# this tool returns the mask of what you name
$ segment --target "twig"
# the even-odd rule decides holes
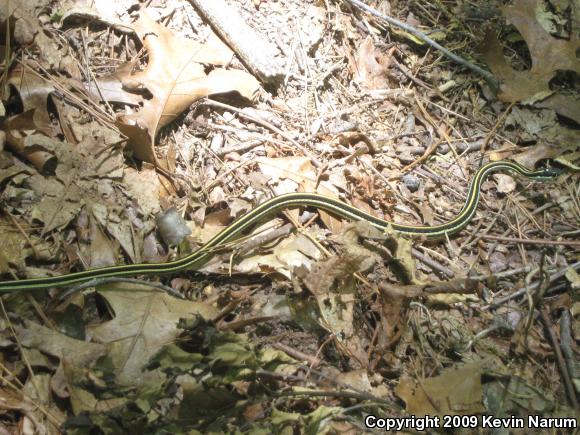
[[[2,210],[6,214],[22,235],[30,246],[34,254],[36,259],[41,259],[41,258],[40,254],[35,245],[21,226],[13,215],[9,212],[7,208],[0,205],[0,210]]]
[[[405,76],[418,85],[426,89],[430,92],[434,90],[429,84],[415,77],[411,72],[407,70],[407,68],[402,65],[396,60],[394,56],[390,58],[390,60]]]
[[[303,365],[299,365],[296,367],[306,370],[336,386],[350,390],[358,394],[361,400],[367,400],[389,405],[393,406],[393,403],[389,401],[362,390],[356,388],[346,383],[342,382],[330,377],[322,372]],[[290,380],[300,382],[306,382],[309,380],[305,377],[279,373],[262,370],[259,370],[255,373],[259,376],[269,377],[277,379]]]
[[[244,255],[253,250],[277,239],[286,236],[290,234],[296,226],[294,223],[288,223],[280,227],[273,229],[262,234],[252,238],[238,249],[236,253],[238,255]],[[300,224],[304,224],[314,216],[310,213],[304,213],[298,217]]]
[[[469,276],[470,279],[481,281],[485,281],[491,278],[499,279],[504,278],[523,273],[527,273],[537,267],[529,264],[528,265],[520,268],[507,270],[507,271],[490,274],[481,275]]]
[[[216,155],[220,157],[224,157],[225,155],[230,153],[245,152],[255,147],[262,145],[265,141],[262,139],[258,139],[226,148],[221,149],[216,151]]]
[[[560,344],[563,356],[565,360],[569,375],[572,380],[577,378],[576,360],[572,346],[573,341],[571,329],[571,319],[570,312],[565,309],[562,313],[560,320]]]
[[[418,259],[426,265],[435,270],[450,278],[454,278],[455,274],[452,270],[442,265],[438,262],[420,252],[416,248],[412,248],[411,252],[414,257]]]
[[[539,310],[541,319],[548,336],[548,338],[554,351],[555,358],[564,384],[569,401],[574,409],[578,409],[578,404],[574,387],[565,361],[558,340],[552,327],[546,306],[542,306]]]
[[[287,134],[269,122],[246,113],[242,110],[230,105],[212,100],[206,99],[203,104],[235,112],[240,116],[246,119],[263,126],[276,133],[293,144],[297,148],[304,153],[305,156],[309,157],[315,167],[322,167],[323,165],[310,151]]]
[[[260,317],[255,317],[241,320],[237,321],[232,321],[232,322],[220,325],[219,330],[221,331],[234,330],[234,331],[250,325],[265,322],[276,318],[272,316],[258,316]]]
[[[364,395],[358,393],[346,391],[335,391],[313,390],[307,391],[301,390],[303,391],[284,391],[275,393],[277,397],[302,396],[323,397],[327,397],[346,398],[364,400],[370,400],[374,401],[374,399],[370,399]]]
[[[432,118],[415,94],[414,96],[415,101],[417,104],[417,106],[428,123],[438,132],[439,138],[433,141],[432,143],[427,149],[422,156],[410,164],[404,167],[400,172],[403,173],[407,172],[427,159],[437,148],[442,142],[446,141],[451,149],[454,150],[451,144],[450,139],[447,134],[447,127],[442,127]]]
[[[496,122],[492,128],[488,133],[480,148],[481,153],[485,153],[484,152],[487,146],[498,129],[503,123],[507,117],[511,110],[515,104],[515,102],[512,102]]]
[[[271,43],[262,35],[246,23],[238,10],[223,0],[188,0],[202,18],[209,23],[216,32],[238,56],[254,75],[267,84],[277,86],[284,78],[282,60]]]
[[[483,235],[479,238],[484,239],[497,241],[528,244],[543,245],[554,246],[558,245],[575,247],[580,249],[580,242],[576,241],[558,240],[527,239],[521,238],[515,238],[502,236],[492,235]]]
[[[183,295],[172,288],[159,283],[156,283],[138,279],[118,277],[106,277],[102,278],[97,278],[81,284],[74,287],[62,294],[59,299],[61,302],[74,293],[81,291],[87,288],[113,283],[125,283],[143,285],[160,290],[180,299],[186,299]]]
[[[495,302],[489,305],[481,308],[484,310],[488,310],[499,306],[511,300],[521,296],[525,294],[530,291],[534,290],[539,286],[539,282],[537,282],[528,287],[527,286],[505,297],[499,299]],[[569,268],[576,270],[580,269],[580,261],[579,261],[569,266],[564,267],[559,270],[549,277],[549,283],[552,283],[557,280],[564,276]]]
[[[346,0],[346,1],[359,8],[385,21],[410,33],[441,52],[446,56],[461,65],[469,69],[483,77],[489,84],[495,88],[497,88],[499,84],[497,79],[489,72],[453,53],[433,40],[423,33],[415,28],[394,18],[381,13],[375,9],[368,6],[359,0]]]
[[[321,364],[321,360],[318,358],[304,353],[296,349],[290,347],[281,343],[273,343],[272,347],[282,351],[290,356],[295,359],[309,363],[311,367],[316,367]]]
[[[465,242],[460,246],[458,250],[459,254],[465,249],[469,249],[481,240],[482,237],[488,234],[495,225],[499,218],[502,214],[506,206],[506,202],[503,202],[499,210],[494,214],[493,218],[481,232],[479,229],[479,224],[477,229],[471,232]],[[469,240],[472,236],[473,240]]]
[[[484,237],[493,226],[501,214],[501,213],[506,206],[502,206],[502,207],[495,216],[491,223],[487,226],[485,230],[476,236],[466,247],[472,246]],[[539,207],[530,213],[532,216],[537,214],[549,208],[556,204],[549,202]],[[510,228],[501,235],[501,237],[505,237],[510,232]],[[497,244],[494,244],[493,250]],[[491,253],[487,254],[491,256]],[[464,249],[463,245],[461,248]]]
[[[25,352],[23,346],[19,337],[15,330],[15,329],[6,310],[4,303],[2,299],[0,299],[0,307],[2,311],[3,316],[7,326],[11,333],[14,338],[21,355],[24,364],[28,371],[30,378],[34,378],[35,374],[26,353]],[[37,384],[33,383],[32,388],[40,398],[40,393],[39,388]]]

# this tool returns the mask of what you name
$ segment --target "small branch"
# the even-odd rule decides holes
[[[183,295],[172,288],[159,283],[156,283],[148,281],[129,278],[115,277],[107,277],[103,278],[94,279],[71,288],[60,296],[59,300],[63,301],[71,295],[85,289],[111,283],[125,283],[142,285],[162,291],[180,299],[186,299]]]
[[[308,355],[296,349],[290,347],[281,343],[273,343],[272,347],[281,351],[282,351],[291,357],[295,359],[309,363],[311,367],[316,367],[321,364],[321,360],[314,356]]]
[[[495,135],[498,129],[504,122],[511,110],[515,104],[515,102],[512,102],[496,122],[492,128],[488,133],[485,139],[481,145],[480,152],[484,153],[487,146],[492,139]]]
[[[243,328],[247,326],[255,324],[269,321],[275,318],[271,316],[258,316],[260,317],[255,317],[241,320],[237,321],[232,321],[232,322],[220,325],[219,330],[222,331],[229,331],[227,330],[234,331]]]
[[[576,379],[577,377],[576,360],[573,348],[573,343],[571,321],[571,316],[569,311],[566,308],[562,313],[560,320],[560,344],[568,372],[571,379]]]
[[[449,278],[452,278],[456,275],[453,271],[434,260],[421,252],[415,248],[412,248],[412,255],[431,268],[441,273]]]
[[[324,166],[310,151],[295,140],[290,136],[269,122],[246,113],[242,110],[230,105],[209,99],[205,99],[202,103],[206,105],[231,111],[235,112],[241,117],[260,125],[276,133],[293,144],[297,148],[306,156],[309,157],[314,166],[318,168]]]
[[[527,286],[505,297],[499,299],[495,302],[489,305],[481,308],[484,310],[488,310],[499,306],[511,300],[521,296],[525,294],[530,291],[532,291],[539,287],[540,282],[536,282],[530,286]],[[576,270],[580,269],[580,261],[573,264],[562,268],[557,272],[550,276],[549,281],[550,284],[554,282],[564,276],[569,268]]]
[[[238,11],[223,0],[188,0],[203,19],[208,22],[216,32],[238,56],[248,69],[264,83],[274,86],[278,86],[284,78],[284,72],[277,52],[271,43],[246,23]]]
[[[362,390],[356,388],[350,385],[337,380],[319,371],[299,364],[298,367],[311,373],[325,380],[329,383],[346,390],[351,390],[351,392],[345,391],[343,389],[342,393],[349,393],[353,392],[357,395],[356,398],[362,400],[366,400],[387,405],[393,405],[393,403]],[[306,377],[279,373],[262,370],[260,370],[255,373],[261,377],[266,377],[283,380],[287,382],[293,381],[294,382],[301,382],[306,383],[309,379]],[[336,391],[333,393],[341,393],[340,391]],[[330,391],[330,395],[334,394]]]
[[[558,240],[527,239],[519,238],[514,238],[502,236],[492,235],[484,235],[480,237],[482,239],[506,242],[529,244],[541,245],[554,246],[558,245],[575,247],[580,249],[580,242],[576,241]]]
[[[296,225],[292,223],[289,223],[265,232],[257,235],[244,244],[237,250],[236,255],[242,256],[253,250],[282,237],[288,236],[296,227]],[[304,224],[314,216],[313,214],[307,212],[300,215],[298,220],[300,224]]]
[[[574,409],[578,409],[578,404],[574,387],[565,361],[558,341],[555,333],[552,327],[548,312],[546,307],[542,306],[539,310],[541,319],[548,337],[548,339],[554,351],[555,359],[561,375],[569,401]]]
[[[470,279],[480,281],[486,281],[492,278],[497,279],[509,277],[523,273],[527,273],[537,267],[533,265],[528,265],[523,267],[509,270],[503,272],[499,272],[491,274],[485,274],[479,275],[469,276]]]
[[[262,145],[265,141],[260,139],[250,141],[226,148],[221,149],[215,152],[218,157],[223,157],[227,154],[232,153],[242,153],[247,151],[258,146]]]
[[[498,80],[489,72],[453,53],[433,40],[423,33],[415,28],[392,17],[382,14],[375,9],[368,6],[360,0],[345,0],[348,2],[362,10],[391,24],[402,29],[415,36],[439,51],[452,60],[476,73],[484,78],[489,84],[495,88],[498,88]]]
[[[375,401],[374,399],[369,398],[365,395],[359,393],[347,391],[335,391],[312,390],[308,391],[286,391],[275,393],[279,397],[305,396],[318,397],[325,397],[348,398],[353,399]]]

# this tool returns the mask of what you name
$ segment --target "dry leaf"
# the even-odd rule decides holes
[[[132,263],[141,262],[142,244],[143,244],[142,231],[135,234],[135,229],[126,217],[119,216],[119,211],[114,208],[98,202],[91,202],[87,208],[100,225],[101,227],[106,229],[108,233],[118,241]]]
[[[536,14],[540,8],[540,0],[516,0],[513,4],[504,8],[504,15],[507,21],[515,26],[522,35],[528,46],[532,61],[532,66],[529,70],[519,71],[512,68],[503,56],[502,46],[494,33],[488,32],[483,47],[484,58],[496,76],[502,81],[499,97],[502,101],[511,102],[517,102],[529,100],[540,107],[552,108],[562,115],[580,123],[580,100],[572,97],[556,93],[550,89],[550,82],[558,71],[573,71],[580,75],[580,61],[576,54],[580,47],[580,41],[573,36],[570,40],[558,39],[549,34],[542,26],[538,20]]]
[[[580,275],[571,267],[569,267],[566,271],[565,275],[568,280],[570,283],[573,290],[579,290],[580,288]]]
[[[485,411],[483,404],[483,388],[481,382],[482,371],[484,364],[483,360],[466,364],[460,368],[450,368],[443,371],[439,376],[423,379],[417,382],[408,378],[402,378],[395,391],[397,395],[405,401],[407,412],[415,416],[436,415],[466,415],[480,413]]]
[[[78,80],[81,76],[78,66],[80,64],[70,55],[68,46],[59,43],[53,38],[53,34],[45,31],[40,22],[29,8],[19,7],[22,1],[15,2],[2,2],[14,9],[9,13],[14,21],[14,40],[19,44],[23,46],[36,46],[37,59],[40,64],[44,66],[49,70],[62,71],[66,71],[68,75]],[[29,9],[28,13],[25,9]]]
[[[458,303],[476,303],[480,301],[480,298],[476,295],[467,294],[449,293],[438,293],[440,294],[428,295],[426,299],[428,305],[433,306],[451,306]]]
[[[90,264],[89,268],[91,269],[116,265],[117,259],[118,244],[115,246],[107,237],[96,221],[94,217],[90,217],[90,250],[89,252]]]
[[[375,48],[372,37],[368,36],[360,46],[356,58],[356,70],[354,72],[359,82],[368,89],[379,89],[390,88],[389,83],[388,76],[390,65],[390,58],[395,48],[391,49],[388,54],[384,54],[379,50]]]
[[[497,189],[499,193],[505,194],[514,192],[516,188],[516,183],[513,177],[506,174],[494,174],[494,178],[497,183]]]
[[[34,119],[35,110],[31,109],[9,118],[2,125],[6,132],[6,142],[13,150],[23,158],[33,164],[36,169],[42,173],[50,173],[54,171],[57,164],[57,160],[54,151],[56,142],[43,135],[37,134],[37,128]]]
[[[19,269],[23,269],[25,265],[25,259],[27,255],[27,248],[28,243],[25,238],[20,232],[8,229],[14,225],[0,218],[0,239],[2,240],[2,244],[0,252],[0,275],[11,271],[10,265],[15,266]]]
[[[115,316],[112,320],[90,328],[91,336],[93,341],[111,346],[110,357],[118,373],[118,381],[122,384],[134,385],[140,381],[142,375],[141,370],[156,353],[164,346],[172,342],[179,334],[181,330],[176,327],[180,318],[189,319],[198,315],[207,320],[214,318],[218,313],[217,309],[203,303],[177,299],[166,294],[149,290],[143,291],[141,286],[124,284],[122,290],[115,286],[102,286],[99,292],[107,301]]]
[[[144,165],[141,172],[129,167],[124,169],[123,183],[132,199],[137,202],[145,217],[157,214],[161,209],[159,198],[159,193],[162,188],[158,175],[154,168],[149,165]]]
[[[47,80],[37,75],[21,65],[18,65],[9,73],[8,84],[14,87],[18,94],[22,102],[23,112],[33,110],[33,125],[35,129],[48,135],[52,136],[54,132],[47,106],[49,102],[50,94],[55,91],[54,86]]]
[[[95,99],[102,101],[106,101],[114,103],[118,103],[136,106],[143,103],[143,96],[139,94],[127,92],[123,86],[123,79],[129,77],[135,65],[134,62],[127,62],[119,67],[113,74],[99,78],[95,81],[92,81],[85,86],[88,93],[93,95]]]
[[[86,366],[104,354],[105,354],[108,348],[104,344],[86,342],[73,338],[31,321],[26,321],[24,327],[15,327],[16,333],[22,345],[26,347],[38,349],[47,354],[55,357],[61,359],[65,357],[72,358],[80,367]]]
[[[341,349],[356,360],[361,366],[366,367],[368,363],[368,356],[363,341],[356,333],[354,318],[354,306],[356,299],[356,290],[354,274],[369,269],[381,257],[360,245],[359,239],[360,235],[367,231],[379,231],[362,222],[350,223],[340,235],[333,236],[333,240],[343,244],[342,254],[314,264],[309,272],[298,270],[304,283],[316,299],[321,316],[321,325],[340,339]]]
[[[310,270],[315,260],[321,259],[321,252],[311,240],[302,234],[287,236],[271,250],[271,254],[257,255],[243,259],[240,263],[234,266],[234,271],[242,273],[266,273],[274,271],[279,273],[290,279],[293,269],[299,267],[303,267]]]
[[[259,88],[258,80],[243,71],[215,69],[206,75],[204,65],[227,65],[232,57],[231,51],[215,37],[203,44],[179,36],[143,13],[133,26],[147,51],[150,60],[145,70],[132,74],[128,72],[117,71],[116,76],[122,80],[123,89],[141,94],[144,88],[151,94],[151,98],[145,101],[142,108],[136,113],[119,116],[116,123],[120,130],[129,137],[130,143],[137,158],[152,163],[156,163],[154,143],[158,130],[168,124],[198,99],[212,94],[236,91],[250,101]]]
[[[131,0],[101,1],[83,0],[58,0],[56,7],[53,3],[53,8],[63,12],[60,20],[59,27],[67,27],[68,24],[90,23],[92,25],[100,24],[105,27],[114,29],[123,33],[132,33],[133,30],[130,24],[130,11],[135,3]]]

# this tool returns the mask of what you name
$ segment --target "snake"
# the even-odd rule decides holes
[[[313,207],[352,221],[366,221],[380,230],[387,231],[388,229],[397,234],[430,238],[440,238],[454,234],[465,228],[472,219],[477,209],[481,194],[481,185],[490,174],[496,172],[508,172],[517,174],[533,180],[543,181],[553,179],[563,171],[553,167],[531,170],[515,162],[504,160],[487,163],[480,167],[472,178],[464,205],[458,214],[452,219],[444,223],[428,226],[397,223],[382,219],[337,199],[319,194],[298,192],[279,195],[265,201],[235,220],[198,249],[182,258],[160,263],[149,263],[118,265],[75,272],[62,275],[28,279],[5,281],[0,281],[0,293],[66,287],[101,278],[145,276],[175,274],[186,269],[194,269],[200,267],[212,258],[218,249],[258,223],[283,210],[299,207]]]

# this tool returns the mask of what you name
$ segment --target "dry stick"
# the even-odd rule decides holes
[[[110,116],[115,117],[115,113],[108,101],[103,95],[101,88],[95,76],[90,67],[89,62],[89,58],[87,45],[85,37],[83,32],[81,28],[80,32],[83,48],[83,55],[85,63],[87,84],[89,89],[92,87],[93,82],[102,101],[108,109],[110,113],[109,114]]]
[[[525,294],[530,291],[532,291],[539,287],[540,282],[537,282],[528,287],[527,286],[509,295],[499,299],[495,302],[484,307],[482,307],[482,310],[488,310],[499,306],[509,301]],[[580,269],[580,261],[579,261],[569,266],[564,267],[550,276],[549,281],[550,284],[554,282],[564,276],[569,268],[576,270]]]
[[[273,343],[272,346],[273,347],[284,352],[293,358],[309,363],[311,367],[315,368],[320,365],[322,361],[318,358],[304,353],[294,348],[288,346],[282,343]]]
[[[233,321],[229,323],[224,324],[219,327],[220,331],[234,331],[254,324],[266,322],[276,318],[273,316],[258,316],[260,317],[255,317],[241,320],[237,321]]]
[[[239,248],[237,254],[240,255],[244,255],[253,250],[266,244],[285,236],[289,235],[295,227],[294,223],[288,223],[280,227],[264,233],[253,238]],[[309,213],[304,213],[298,217],[300,224],[305,224],[313,215]]]
[[[440,272],[449,278],[453,278],[456,274],[451,270],[444,266],[435,260],[425,255],[415,248],[412,248],[411,252],[414,257],[418,259],[426,265],[435,270]]]
[[[498,87],[498,80],[489,72],[453,53],[430,38],[426,35],[415,28],[394,18],[381,13],[375,9],[368,6],[359,0],[346,0],[351,4],[369,13],[374,16],[379,18],[410,33],[441,52],[446,56],[459,64],[464,66],[483,77],[489,84],[496,88]]]
[[[218,157],[223,157],[230,153],[243,153],[263,144],[265,141],[262,139],[258,139],[226,148],[221,149],[215,152]]]
[[[284,141],[260,134],[256,129],[251,129],[246,126],[244,133],[251,132],[253,137],[248,137],[247,140],[260,140],[282,146],[288,146],[288,144]],[[211,122],[206,123],[200,126],[209,130],[217,130],[232,133],[236,135],[240,134],[240,129],[226,125],[218,124]],[[213,152],[217,155],[217,152]]]
[[[420,157],[400,170],[400,173],[403,174],[409,171],[426,160],[437,148],[445,139],[442,135],[431,143],[427,149]]]
[[[33,379],[35,375],[29,360],[24,351],[24,349],[20,339],[17,334],[9,317],[2,299],[0,299],[0,306],[6,322],[15,340],[22,357],[22,359],[29,373],[30,378]],[[38,407],[38,408],[57,429],[63,422],[59,422],[57,417],[55,416],[41,404],[33,402],[32,399],[27,396],[20,390],[16,389],[22,396],[28,399]],[[39,387],[32,381],[34,392],[40,397]]]
[[[201,190],[204,194],[208,192],[210,187],[209,186],[217,185],[217,181],[230,174],[242,185],[245,186],[249,185],[241,177],[237,175],[236,170],[241,167],[252,162],[251,160],[247,160],[239,164],[232,168],[229,168],[219,156],[210,148],[205,145],[204,142],[199,143],[203,149],[218,163],[219,169],[226,169],[226,173],[220,175],[208,185],[207,184],[201,187]]]
[[[8,72],[12,70],[12,63],[16,58],[13,54],[11,47],[12,47],[11,40],[11,33],[14,29],[11,30],[11,25],[10,27],[11,20],[6,20],[6,28],[4,37],[5,41],[4,48],[4,64],[3,73],[1,78],[0,89],[0,99],[4,101],[8,100],[9,92],[9,87],[7,86],[9,77]],[[8,92],[8,95],[4,94]]]
[[[504,202],[499,209],[495,214],[493,218],[482,231],[476,232],[471,232],[467,238],[458,249],[459,255],[465,249],[469,248],[478,242],[483,236],[488,234],[495,225],[501,215],[506,207],[506,203]],[[478,236],[474,235],[478,233]]]
[[[344,391],[320,390],[303,390],[301,391],[282,391],[275,394],[279,397],[291,397],[296,396],[319,397],[327,397],[346,398],[364,400],[370,400],[366,396],[359,393]]]
[[[570,377],[570,373],[567,368],[559,343],[551,324],[547,310],[545,306],[541,306],[539,309],[541,319],[555,354],[556,360],[566,391],[570,403],[574,409],[578,409],[578,404],[574,387]]]
[[[518,268],[509,270],[503,272],[499,272],[491,274],[469,276],[469,279],[481,281],[485,281],[491,279],[491,278],[498,279],[509,277],[522,273],[528,273],[537,267],[532,265],[527,264],[529,265]]]
[[[577,378],[576,360],[572,345],[573,341],[571,329],[571,316],[569,311],[566,308],[562,313],[560,320],[560,344],[569,374],[570,378],[575,379]]]
[[[40,253],[38,251],[35,244],[32,241],[13,215],[9,212],[7,208],[0,206],[0,210],[1,210],[5,213],[6,213],[9,218],[19,231],[21,234],[23,236],[30,246],[36,258],[37,259],[41,259]]]
[[[527,239],[521,238],[514,238],[501,236],[491,235],[482,235],[480,239],[484,239],[497,241],[517,243],[526,244],[545,245],[552,246],[559,245],[575,247],[580,248],[580,242],[577,241],[557,240]]]
[[[183,295],[172,288],[159,283],[136,279],[117,277],[106,277],[104,278],[96,278],[76,286],[65,292],[59,297],[59,301],[62,301],[71,295],[85,289],[111,283],[125,283],[143,285],[158,290],[160,290],[180,299],[185,299]]]
[[[207,99],[202,103],[207,105],[232,111],[238,113],[240,116],[265,127],[276,133],[293,144],[297,148],[304,153],[305,156],[309,157],[313,164],[318,168],[324,165],[307,149],[287,134],[272,124],[266,121],[246,113],[242,110],[230,105],[212,100]]]
[[[9,387],[22,398],[24,403],[34,405],[35,409],[39,409],[56,428],[61,428],[63,421],[59,421],[57,417],[50,413],[48,409],[45,408],[43,404],[37,402],[31,397],[25,394],[22,383],[18,378],[16,374],[12,372],[4,365],[0,361],[0,381]],[[23,413],[33,422],[36,427],[41,427],[40,423],[29,414],[26,409],[22,409]],[[3,376],[3,371],[15,381],[15,383]]]
[[[237,55],[249,70],[262,81],[270,85],[276,86],[281,83],[284,77],[283,67],[279,61],[279,56],[274,46],[245,22],[238,11],[223,0],[189,0],[190,4],[194,7],[201,17],[206,21]]]
[[[446,125],[442,127],[434,121],[425,108],[415,93],[414,98],[416,103],[420,110],[423,114],[438,132],[445,140],[454,156],[455,160],[453,163],[456,163],[461,171],[466,178],[467,176],[466,171],[464,166],[460,164],[460,158],[454,145],[453,144],[451,139],[447,133],[449,129],[450,124],[446,122]]]
[[[26,353],[24,352],[24,348],[19,337],[16,332],[6,310],[4,303],[2,299],[0,299],[0,307],[6,323],[11,333],[14,338],[23,360],[24,364],[28,371],[30,378],[34,378],[35,374],[30,363]],[[40,396],[39,387],[33,382],[33,388],[39,398]]]
[[[54,79],[52,74],[39,63],[35,61],[31,61],[39,71],[43,72],[47,77],[44,76],[38,72],[26,63],[22,62],[19,62],[22,66],[37,77],[50,83],[56,90],[55,95],[67,100],[68,102],[94,116],[96,121],[108,128],[114,125],[115,119],[111,117],[111,115],[104,111],[100,106],[87,104],[81,99],[61,84],[58,80]]]
[[[346,388],[363,395],[366,397],[366,400],[371,400],[376,402],[388,404],[393,405],[393,403],[385,399],[376,396],[363,390],[359,389],[355,387],[350,384],[334,379],[322,372],[316,369],[302,365],[299,365],[300,368],[307,371],[307,373],[315,375],[327,380],[331,383],[342,388]]]
[[[483,236],[487,234],[487,232],[491,230],[492,226],[493,226],[500,215],[497,214],[493,221],[484,232],[476,236],[470,243],[468,247],[473,245],[483,238]],[[549,202],[539,207],[531,212],[532,216],[541,212],[556,204],[555,203]],[[510,231],[509,227],[500,237],[505,237]]]
[[[485,153],[484,152],[487,146],[498,129],[505,120],[516,102],[512,102],[500,117],[488,133],[480,148],[481,153]]]
[[[400,172],[403,173],[407,172],[424,161],[435,151],[439,144],[440,144],[445,140],[448,142],[450,147],[449,138],[444,127],[439,127],[437,123],[435,122],[415,95],[414,98],[420,110],[425,118],[433,127],[439,134],[439,138],[432,143],[421,157],[416,160],[412,163],[404,167]]]
[[[430,92],[434,90],[429,84],[415,77],[411,72],[407,70],[407,68],[402,65],[396,60],[394,56],[390,59],[390,60],[404,75],[416,84],[424,88]]]
[[[353,391],[353,392],[343,390],[337,391],[331,391],[325,390],[308,392],[308,391],[297,392],[294,395],[292,392],[282,393],[276,393],[280,396],[299,395],[307,395],[311,392],[313,396],[322,396],[345,397],[375,402],[376,404],[391,405],[393,404],[385,399],[375,396],[362,390],[357,389],[349,385],[335,380],[327,376],[320,372],[318,372],[318,376],[325,379],[331,383]],[[256,376],[282,380],[288,382],[292,381],[305,383],[308,379],[306,377],[261,370],[256,371]],[[304,369],[304,366],[297,366]]]

